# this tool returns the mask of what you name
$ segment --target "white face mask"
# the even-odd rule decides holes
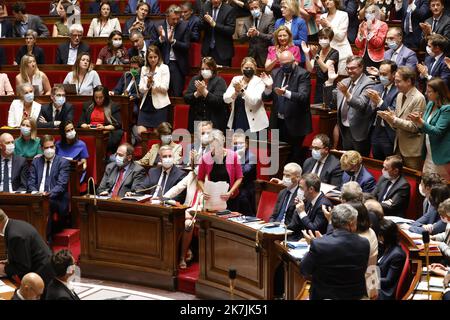
[[[172,136],[170,135],[161,135],[161,137],[160,138],[163,145],[167,145],[171,143],[172,141]]]
[[[28,103],[29,103],[33,102],[34,98],[34,93],[32,92],[30,93],[28,93],[24,94],[24,101]]]
[[[66,138],[70,140],[74,139],[76,135],[76,131],[74,130],[70,131],[66,133]]]
[[[303,201],[304,199],[304,193],[303,189],[299,188],[298,187],[297,196],[298,200],[299,200]]]
[[[283,177],[282,184],[288,188],[291,188],[292,186],[292,182],[291,178],[284,176]]]
[[[162,166],[166,169],[168,169],[172,167],[173,165],[173,158],[171,157],[165,157],[167,158],[162,158]]]
[[[204,144],[204,146],[209,144],[210,140],[210,135],[206,133],[201,136],[201,142],[203,146]]]
[[[383,169],[382,170],[383,177],[389,180],[392,180],[392,178],[388,172],[389,171],[387,171]]]
[[[14,143],[10,144],[7,144],[6,146],[5,153],[8,155],[10,155],[14,153],[15,147]]]
[[[23,136],[29,136],[31,133],[31,128],[22,126],[20,129]]]
[[[116,156],[115,158],[116,164],[118,167],[122,167],[124,165],[125,157],[117,155]]]
[[[435,53],[433,52],[429,46],[427,46],[426,49],[427,54],[431,57],[435,57]]]
[[[119,48],[122,44],[122,40],[114,40],[113,39],[112,44],[115,48]]]
[[[50,159],[54,157],[55,153],[55,149],[53,148],[48,148],[44,150],[44,157],[48,159]]]
[[[210,70],[201,70],[201,76],[205,79],[210,79],[212,76],[212,71]]]
[[[322,48],[326,48],[329,47],[330,43],[331,42],[327,39],[319,39],[319,44]]]

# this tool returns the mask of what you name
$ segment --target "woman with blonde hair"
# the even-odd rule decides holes
[[[20,124],[20,134],[19,138],[15,140],[15,154],[27,158],[32,158],[39,154],[42,154],[42,150],[40,144],[40,139],[37,135],[37,129],[35,120],[30,118],[23,118]]]
[[[41,104],[37,103],[34,99],[34,89],[32,85],[27,82],[17,87],[17,92],[19,99],[13,100],[10,106],[8,113],[8,126],[14,128],[18,128],[23,119],[28,118],[34,119],[36,121],[40,113],[41,109]]]
[[[63,84],[76,84],[76,91],[78,95],[92,95],[95,87],[102,85],[98,73],[94,70],[92,70],[91,59],[89,53],[85,52],[79,54],[73,66],[73,71],[69,72],[65,78]]]
[[[290,51],[293,55],[296,61],[300,62],[301,59],[299,47],[294,45],[293,40],[292,33],[288,27],[284,26],[280,26],[274,33],[274,40],[275,46],[268,46],[268,53],[267,58],[265,64],[265,69],[268,73],[273,69],[280,66],[279,59],[282,52],[286,51]]]
[[[37,85],[38,89],[39,95],[50,95],[51,89],[50,83],[45,73],[39,70],[34,56],[27,54],[22,57],[20,64],[20,73],[16,77],[16,87],[17,87],[25,83],[30,83],[33,87]]]

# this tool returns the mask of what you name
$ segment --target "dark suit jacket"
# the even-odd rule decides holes
[[[142,32],[142,33],[144,36],[145,37],[151,36],[154,28],[154,25],[152,21],[148,18],[146,18],[144,22],[144,29]],[[130,34],[129,30],[132,26],[133,24],[136,20],[136,16],[133,16],[126,21],[125,24],[124,28],[122,30],[123,35],[125,36],[129,36]]]
[[[36,61],[38,65],[42,65],[45,64],[44,50],[38,46],[34,46],[32,52],[32,53],[35,57]],[[28,53],[28,50],[26,45],[20,47],[16,54],[15,60],[18,65],[20,65],[21,60],[24,55]]]
[[[329,234],[312,241],[309,252],[305,255],[300,264],[300,272],[307,277],[312,277],[310,296],[310,300],[329,299],[359,299],[367,295],[365,277],[365,273],[367,268],[370,248],[368,240],[346,230],[338,229]]]
[[[183,170],[174,165],[170,171],[169,175],[167,179],[164,191],[161,193],[163,194],[169,190],[174,186],[180,182],[186,174]],[[143,188],[149,188],[157,185],[160,178],[162,171],[161,165],[156,167],[152,168],[148,171],[148,174],[144,181]],[[184,191],[174,198],[177,202],[183,203],[187,191]],[[149,194],[154,194],[157,187],[152,190],[148,191]]]
[[[6,55],[5,51],[3,47],[0,47],[0,66],[5,65],[6,63]]]
[[[64,43],[63,43],[57,47],[56,56],[56,64],[67,64],[69,53],[69,48],[70,42],[68,41]],[[90,47],[86,44],[82,42],[81,41],[78,47],[77,54],[77,55],[83,52],[90,52]]]
[[[201,23],[201,27],[204,31],[204,36],[202,46],[202,56],[209,56],[211,39],[212,39],[212,30],[214,29],[214,34],[215,44],[219,57],[224,60],[231,59],[234,55],[233,35],[235,31],[235,16],[233,8],[229,4],[222,3],[222,4],[217,14],[216,25],[213,29],[203,18]],[[207,1],[203,7],[202,17],[208,12],[211,17],[213,14],[212,3]]]
[[[370,172],[363,166],[356,180],[361,187],[363,192],[371,193],[374,190],[376,182],[374,178]],[[342,178],[342,185],[347,182],[348,182],[352,179],[350,177],[344,170]]]
[[[381,300],[394,300],[396,295],[396,291],[399,279],[403,269],[406,257],[406,255],[400,246],[398,245],[393,247],[386,250],[378,263],[378,267],[380,268],[380,287],[378,299]]]
[[[63,123],[69,120],[74,120],[74,108],[70,103],[66,102],[62,107],[60,112],[57,117],[53,120],[53,102],[42,106],[39,117],[42,116],[48,122],[44,123],[38,121],[37,124],[38,128],[55,128],[54,121],[60,121]]]
[[[425,206],[427,199],[424,199],[423,211],[424,213],[421,217],[412,223],[409,231],[414,233],[421,234],[424,230],[422,226],[424,225],[431,224],[433,225],[433,229],[431,233],[433,235],[440,233],[445,232],[446,224],[440,218],[440,216],[435,208],[430,204],[429,204],[427,212],[425,209]]]
[[[131,60],[131,57],[135,56],[139,56],[140,54],[139,50],[137,49],[133,46],[128,49],[128,55]],[[150,46],[150,40],[144,40],[147,48]]]
[[[323,165],[322,170],[320,174],[320,178],[322,182],[340,187],[342,182],[342,175],[343,173],[340,167],[340,160],[332,154],[329,154],[324,164]],[[303,173],[311,173],[314,167],[317,162],[314,158],[310,157],[310,158],[306,159],[303,165]]]
[[[13,190],[9,191],[27,191],[27,184],[29,168],[28,164],[25,158],[17,155],[13,155],[9,166],[12,162],[11,173],[11,183]],[[0,172],[0,179],[3,179],[3,172]],[[5,161],[0,155],[0,162]]]
[[[450,39],[450,16],[446,15],[444,11],[441,17],[438,21],[437,26],[435,30],[435,33],[440,34],[444,36],[448,39]],[[422,39],[421,48],[425,48],[427,44],[426,42],[426,38],[425,38],[422,33]],[[429,24],[431,27],[433,24],[433,17],[428,18],[424,21]]]
[[[135,191],[143,188],[143,184],[145,177],[145,169],[134,161],[132,161],[124,175],[121,185],[118,192],[118,197],[124,197],[126,192],[135,192]],[[115,162],[111,162],[106,166],[104,175],[98,188],[96,193],[100,193],[106,190],[109,194],[112,192],[117,178],[119,173],[119,168]]]
[[[308,201],[305,204],[305,211],[308,215],[301,220],[299,215],[295,210],[291,222],[287,227],[294,232],[290,237],[290,241],[297,241],[303,237],[301,230],[306,230],[319,231],[323,234],[326,234],[328,222],[323,213],[322,209],[322,205],[332,206],[332,203],[326,198],[324,194],[321,193],[314,206]]]
[[[204,79],[199,75],[195,75],[190,81],[184,96],[185,102],[190,105],[189,112],[188,128],[190,132],[194,133],[194,121],[210,120],[213,124],[213,127],[222,131],[225,132],[228,119],[228,111],[226,105],[223,100],[223,96],[227,89],[227,85],[224,79],[217,75],[209,79],[207,86],[208,94],[206,97],[200,96],[196,98],[193,93],[196,91],[195,82],[197,80],[201,81]]]
[[[49,190],[50,207],[51,213],[56,212],[61,215],[67,215],[69,207],[69,197],[68,186],[70,171],[70,163],[71,162],[55,154],[49,175],[50,181]],[[44,155],[33,159],[30,169],[30,173],[28,181],[28,191],[38,191],[42,180],[45,174],[44,170],[45,160]]]
[[[116,96],[117,95],[122,95],[125,91],[130,83],[132,79],[132,75],[129,73],[124,73],[117,83],[114,89],[113,90]],[[140,96],[139,89],[138,89],[140,77],[140,74],[135,77],[135,84],[131,86],[129,93],[128,91],[129,96],[134,96],[132,97],[139,98]]]
[[[128,2],[125,8],[125,14],[135,14],[137,5],[140,2],[137,0],[128,0]],[[160,12],[159,1],[157,0],[147,0],[146,3],[149,4],[150,9],[149,14],[159,14]]]
[[[199,42],[200,40],[200,30],[201,20],[198,16],[194,15],[193,14],[187,22],[189,31],[191,36],[190,37],[190,41],[193,42]]]
[[[266,101],[273,100],[273,103],[269,122],[270,126],[270,129],[279,129],[278,124],[278,111],[279,105],[284,100],[285,108],[285,124],[291,136],[299,137],[304,136],[312,132],[312,119],[310,107],[310,98],[311,84],[310,73],[298,66],[295,66],[289,79],[287,90],[291,91],[292,94],[290,99],[278,96],[274,90],[277,87],[281,87],[284,76],[284,74],[280,67],[272,71],[273,85],[273,90],[269,95],[263,94],[263,100]]]
[[[33,272],[38,273],[47,285],[53,276],[53,270],[50,263],[50,259],[52,255],[51,250],[33,226],[27,222],[21,220],[9,219],[4,236],[8,261],[5,267],[5,272],[9,278],[16,275],[21,279],[26,273]]]
[[[0,37],[3,38],[12,38],[13,36],[13,27],[11,21],[7,20],[2,20],[4,21],[0,21],[1,28],[1,32]]]
[[[157,23],[152,30],[151,39],[151,43],[159,47],[160,48],[164,63],[168,65],[170,61],[170,49],[172,48],[177,62],[184,76],[189,73],[189,61],[190,39],[190,35],[188,26],[186,22],[181,21],[175,26],[174,30],[175,34],[174,35],[175,42],[172,46],[167,40],[162,43],[159,40],[159,36],[158,31],[161,25],[164,31],[167,39],[168,30],[168,26],[165,19],[162,23]]]
[[[341,8],[340,10],[347,12],[349,19],[349,23],[347,32],[347,36],[350,43],[354,43],[357,33],[359,26],[359,21],[357,17],[358,7],[358,2],[355,0],[345,0],[341,1]]]
[[[45,301],[46,300],[80,300],[80,299],[77,294],[69,289],[69,288],[56,278],[55,278],[51,280],[46,289]]]
[[[272,5],[270,9],[272,10],[275,19],[283,18],[282,17],[281,6],[281,0],[273,0],[273,1]]]
[[[289,203],[286,208],[285,217],[285,225],[289,225],[291,223],[293,216],[295,212],[295,199],[297,195],[298,188],[299,187],[295,188],[294,192],[291,196]],[[280,211],[286,194],[288,190],[287,187],[279,192],[276,203],[274,208],[273,213],[270,218],[270,222],[272,222],[276,221],[278,217],[281,213]]]
[[[384,128],[382,125],[378,126],[373,125],[373,124],[378,116],[376,112],[381,111],[389,110],[394,111],[396,107],[396,101],[398,93],[397,87],[393,84],[390,89],[386,94],[380,107],[376,107],[373,113],[373,117],[372,122],[373,129],[380,130],[384,131],[387,135],[393,146],[395,138],[396,133],[394,129],[388,124],[383,120]],[[381,97],[384,90],[384,85],[380,84],[376,84],[372,89],[377,91]]]
[[[47,27],[43,22],[40,17],[35,15],[30,14],[26,14],[28,15],[28,30],[32,29],[33,30],[37,32],[39,37],[49,37],[50,35],[49,31]],[[14,37],[22,37],[20,32],[21,26],[21,22],[15,21],[14,20],[13,27],[13,33]]]
[[[431,57],[426,55],[424,63],[427,66],[428,70],[428,74],[432,76],[434,78],[440,78],[446,82],[448,87],[450,84],[450,71],[444,61],[445,56],[445,52],[435,64],[432,70],[431,68],[435,60]],[[425,89],[426,87],[426,79],[422,79],[424,83]]]
[[[385,199],[386,200],[392,200],[392,205],[390,206],[384,203],[382,203],[384,194],[387,184],[390,181],[383,177],[380,178],[373,192],[372,193],[377,199],[381,204],[383,208],[385,216],[405,216],[405,214],[409,204],[410,190],[410,186],[407,180],[401,175],[392,186],[389,191]]]
[[[404,45],[410,48],[418,48],[422,37],[422,31],[419,24],[429,17],[430,13],[428,0],[414,0],[416,8],[411,14],[411,18],[412,28],[413,32],[406,34],[405,31],[405,26],[404,22],[406,18],[407,13],[408,1],[403,1],[402,7],[396,14],[397,19],[402,21],[401,27],[404,33],[403,40]]]

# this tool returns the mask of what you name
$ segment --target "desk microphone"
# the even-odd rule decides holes
[[[236,269],[230,268],[228,272],[229,281],[230,293],[230,298],[233,299],[234,295],[234,289],[235,281],[237,274],[237,273]]]
[[[425,254],[426,258],[427,278],[428,299],[429,301],[430,299],[430,282],[429,263],[429,249],[430,235],[428,231],[426,230],[425,229],[422,233],[422,237],[424,245]]]

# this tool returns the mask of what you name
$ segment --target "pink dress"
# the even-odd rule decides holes
[[[300,50],[298,46],[293,45],[287,50],[289,51],[293,54],[295,61],[300,62],[301,60]],[[267,59],[274,61],[276,58],[276,50],[277,52],[276,46],[269,46],[268,48],[268,52]],[[279,62],[278,61],[277,64],[273,67],[276,68],[280,66]]]

